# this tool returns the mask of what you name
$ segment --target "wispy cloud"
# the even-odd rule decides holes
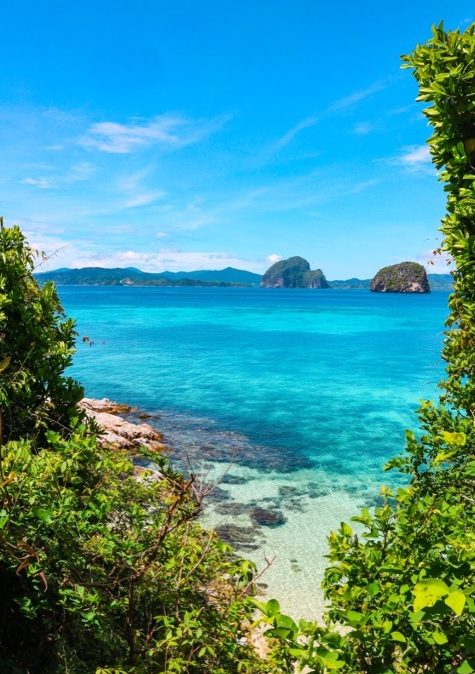
[[[412,146],[406,149],[406,150],[399,158],[399,163],[409,166],[416,166],[421,164],[425,164],[431,161],[430,151],[427,145],[421,146]]]
[[[400,154],[389,161],[394,164],[404,167],[406,171],[411,173],[428,174],[433,175],[435,171],[432,165],[430,151],[428,145],[422,145],[420,146],[410,146],[403,148]]]
[[[69,183],[80,182],[89,180],[96,172],[96,166],[90,162],[84,161],[73,165],[64,178],[64,182]]]
[[[186,123],[181,118],[169,116],[161,116],[145,124],[122,124],[115,122],[101,122],[91,125],[85,135],[79,139],[79,143],[86,147],[110,153],[126,154],[145,146],[153,144],[159,144],[169,146],[175,146],[179,144],[179,138],[175,133]]]
[[[353,133],[357,135],[367,135],[374,131],[376,127],[374,123],[368,122],[359,122],[354,125],[353,129]]]
[[[200,269],[221,269],[228,266],[250,269],[257,266],[257,262],[240,258],[228,252],[214,251],[210,252],[204,251],[186,251],[178,249],[162,249],[156,252],[125,251],[116,253],[113,258],[119,266],[132,262],[144,270],[155,271],[186,271]]]
[[[29,185],[37,187],[41,189],[53,189],[57,187],[54,181],[45,177],[40,177],[36,178],[28,177],[21,180],[21,184]]]
[[[22,184],[28,185],[44,189],[56,189],[62,186],[89,180],[96,171],[95,165],[89,162],[79,162],[70,167],[64,174],[52,174],[48,176],[27,177],[19,181]]]
[[[319,113],[307,117],[292,127],[274,142],[267,150],[262,153],[263,157],[267,158],[271,157],[278,152],[289,145],[301,132],[314,126],[329,116],[337,114],[343,114],[362,101],[386,89],[391,83],[393,78],[389,78],[375,82],[366,88],[355,91],[335,101],[329,105]],[[354,126],[354,132],[358,134],[367,134],[376,127],[368,122],[362,122]]]
[[[419,112],[419,109],[415,104],[411,103],[411,104],[390,109],[388,112],[389,115],[402,115],[406,113],[414,113],[415,111]]]
[[[164,197],[165,193],[164,191],[157,190],[155,191],[141,193],[127,199],[124,203],[124,208],[132,208],[136,207],[149,205],[155,202]]]
[[[78,143],[84,147],[112,154],[128,154],[152,145],[170,149],[180,148],[197,142],[222,126],[229,117],[224,116],[218,117],[210,121],[194,121],[178,115],[167,114],[157,116],[148,121],[134,121],[127,124],[109,121],[93,123],[84,134],[78,139]]]
[[[358,90],[337,100],[329,106],[326,111],[329,112],[341,112],[345,111],[371,96],[384,90],[390,85],[392,78],[389,78],[375,82],[366,88]]]
[[[97,251],[95,246],[84,243],[69,242],[62,245],[62,241],[55,239],[34,239],[35,244],[39,244],[39,248],[47,251],[60,250],[59,255],[53,254],[50,260],[46,263],[44,268],[55,268],[59,265],[73,267],[97,266],[102,267],[120,267],[135,266],[147,271],[157,272],[164,271],[188,271],[202,269],[218,270],[228,266],[260,272],[268,264],[263,260],[251,260],[239,257],[230,252],[222,251],[187,251],[179,249],[163,248],[153,251],[147,251],[127,249],[114,252]]]
[[[145,183],[153,181],[154,166],[150,165],[138,171],[127,175],[120,178],[117,183],[118,189],[120,193],[125,195],[125,201],[123,201],[123,208],[133,208],[150,205],[162,199],[166,196],[166,190],[148,187]]]
[[[317,124],[318,120],[317,116],[313,116],[305,119],[293,127],[280,137],[270,148],[270,153],[275,152],[287,146],[300,132]]]

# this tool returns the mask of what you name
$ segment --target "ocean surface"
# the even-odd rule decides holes
[[[321,612],[323,603],[320,585],[326,561],[326,534],[364,506],[377,504],[381,484],[400,481],[401,477],[383,471],[384,462],[404,449],[404,428],[415,428],[418,401],[438,395],[437,384],[444,372],[440,355],[449,294],[440,291],[427,295],[374,294],[364,290],[311,290],[243,288],[63,287],[58,288],[66,312],[77,320],[78,349],[71,372],[85,387],[87,396],[127,402],[148,411],[172,448],[171,459],[177,467],[194,472],[202,482],[216,484],[203,517],[204,524],[216,527],[224,538],[232,541],[239,552],[255,560],[260,568],[273,561],[261,578],[263,591],[279,599],[285,609],[297,617],[317,617]],[[81,341],[87,335],[94,345]]]

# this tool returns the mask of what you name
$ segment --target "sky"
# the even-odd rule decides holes
[[[438,226],[444,211],[444,193],[430,162],[426,141],[430,134],[410,71],[400,69],[400,56],[429,38],[431,25],[442,20],[448,29],[464,28],[475,19],[474,0],[351,1],[289,0],[114,0],[67,2],[63,0],[24,0],[3,4],[0,10],[2,38],[0,69],[0,212],[8,225],[20,224],[33,246],[48,253],[46,268],[93,266],[132,266],[151,271],[238,268],[262,273],[274,261],[298,254],[331,278],[370,277],[382,266],[405,260],[434,263],[428,271],[447,272],[446,261],[431,254],[439,244]]]

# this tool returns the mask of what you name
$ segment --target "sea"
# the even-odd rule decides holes
[[[404,451],[404,429],[417,429],[417,409],[421,400],[437,398],[445,367],[441,358],[448,294],[383,294],[360,290],[273,289],[228,287],[62,287],[58,289],[64,308],[77,322],[78,348],[69,373],[83,383],[87,396],[129,403],[151,415],[148,420],[162,432],[170,449],[170,460],[177,469],[192,473],[208,494],[202,520],[205,526],[215,528],[240,554],[255,561],[263,573],[259,580],[262,595],[279,599],[282,609],[295,617],[317,618],[325,608],[320,584],[328,561],[327,535],[366,506],[378,506],[381,484],[404,484],[404,477],[384,470],[385,462]]]

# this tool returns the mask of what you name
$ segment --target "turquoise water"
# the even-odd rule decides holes
[[[278,554],[264,581],[293,613],[312,615],[321,608],[318,586],[325,560],[325,534],[364,503],[375,503],[381,482],[398,479],[382,473],[383,462],[403,449],[403,430],[416,424],[414,413],[421,398],[437,395],[437,383],[444,372],[440,356],[448,294],[412,295],[383,295],[361,290],[305,290],[218,288],[61,287],[59,291],[67,313],[76,318],[80,336],[88,335],[95,346],[80,343],[71,373],[85,385],[87,395],[128,402],[148,410],[174,450],[173,460],[209,481],[227,474],[211,498],[204,522],[220,528],[246,554],[261,562],[264,554]],[[257,505],[281,514],[286,523],[272,527],[257,524],[251,510]]]

